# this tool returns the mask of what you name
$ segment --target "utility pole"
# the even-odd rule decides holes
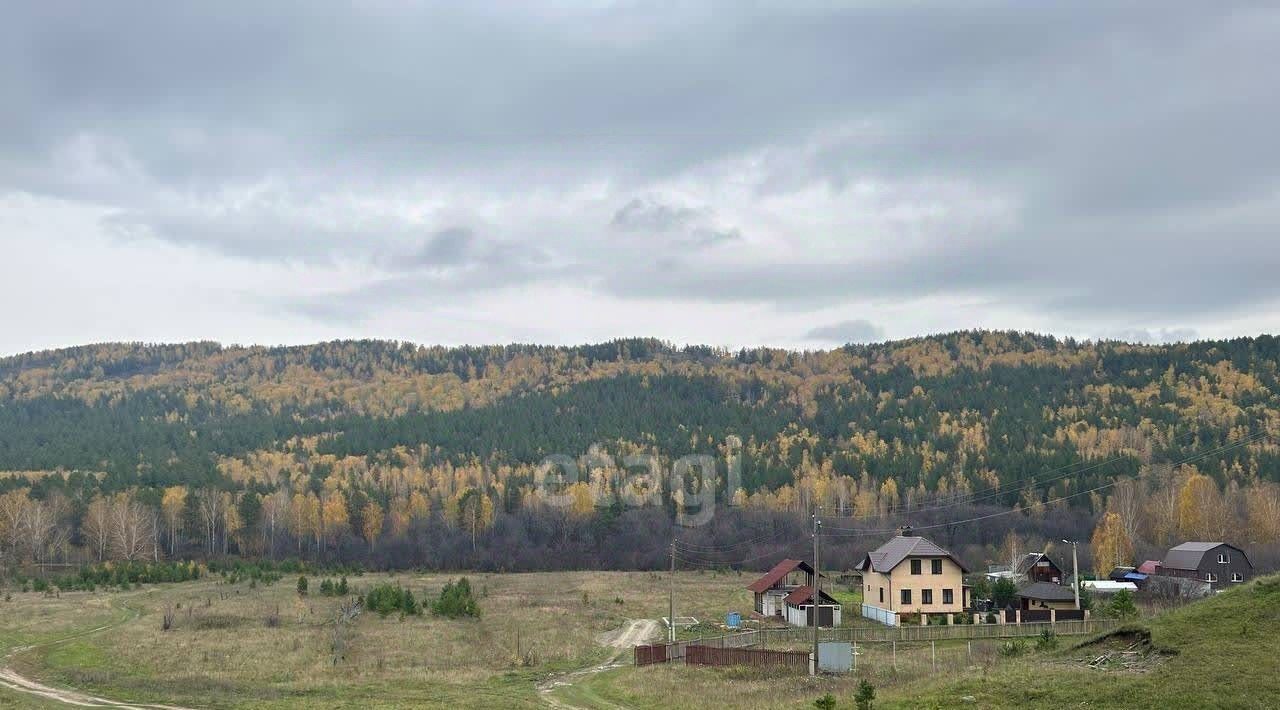
[[[1078,541],[1070,541],[1063,539],[1063,543],[1072,544],[1073,575],[1073,588],[1075,604],[1075,609],[1078,610],[1081,608],[1079,588],[1080,590],[1080,581],[1078,577],[1078,562],[1077,549]]]
[[[675,574],[675,554],[676,548],[674,534],[673,536],[670,548],[670,569],[669,592],[669,639],[671,643],[675,643],[676,639],[675,624],[674,590]]]
[[[812,674],[816,675],[818,670],[819,656],[820,595],[820,551],[819,547],[820,531],[820,522],[816,509],[813,515],[813,545],[814,567],[814,581],[812,591],[811,609],[813,614],[813,661]]]

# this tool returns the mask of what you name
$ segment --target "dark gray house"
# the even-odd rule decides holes
[[[1041,582],[1047,582],[1053,584],[1062,584],[1065,576],[1060,566],[1045,553],[1040,552],[1026,554],[1015,567],[1015,573],[1026,578],[1030,583]]]
[[[1187,542],[1169,549],[1157,573],[1161,575],[1197,579],[1207,583],[1216,591],[1245,581],[1252,577],[1253,568],[1243,550],[1233,545],[1220,542]]]

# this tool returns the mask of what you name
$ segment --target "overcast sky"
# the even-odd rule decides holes
[[[334,338],[373,337],[446,344],[511,342],[578,343],[631,335],[731,346],[819,347],[965,328],[1013,328],[1084,337],[1167,340],[1280,332],[1280,8],[1229,2],[792,2],[758,3],[530,2],[66,3],[6,3],[0,48],[0,353],[110,340],[300,343]]]

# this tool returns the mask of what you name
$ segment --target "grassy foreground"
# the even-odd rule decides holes
[[[115,700],[209,708],[291,708],[514,707],[547,705],[536,686],[556,674],[599,664],[620,652],[608,645],[611,635],[633,619],[651,619],[666,615],[669,576],[649,573],[571,573],[469,575],[483,613],[479,620],[445,620],[428,615],[401,619],[364,612],[351,627],[345,657],[334,663],[332,619],[340,600],[316,595],[320,578],[310,577],[310,595],[300,598],[290,577],[273,585],[225,584],[215,580],[150,587],[129,592],[63,593],[59,599],[34,593],[13,593],[11,601],[0,603],[0,650],[45,643],[13,655],[4,663],[25,676],[56,687],[70,687]],[[728,609],[749,610],[750,597],[739,574],[678,573],[675,585],[682,613],[715,620]],[[454,575],[400,574],[349,578],[353,591],[389,580],[409,587],[420,600],[434,597]],[[45,707],[39,699],[0,688],[0,707]],[[174,629],[161,632],[161,618],[169,606],[175,613]],[[266,623],[279,608],[279,626]],[[115,626],[95,633],[82,633],[107,624]]]
[[[8,667],[46,684],[92,692],[113,700],[204,708],[615,707],[802,708],[829,691],[849,709],[858,679],[868,678],[878,687],[875,708],[1280,708],[1280,576],[1265,577],[1214,598],[1183,607],[1100,640],[1061,639],[1058,649],[1033,649],[1014,659],[997,653],[998,641],[860,646],[858,675],[817,678],[745,668],[625,667],[573,676],[573,681],[546,695],[537,686],[558,675],[630,655],[607,644],[631,620],[665,616],[669,578],[656,573],[573,573],[471,576],[484,615],[477,620],[359,616],[348,638],[346,657],[333,662],[331,619],[339,600],[315,595],[319,579],[311,578],[312,595],[299,597],[290,578],[271,586],[230,585],[213,580],[112,593],[67,593],[58,598],[23,592],[0,604],[0,651]],[[675,579],[680,612],[713,622],[727,609],[746,611],[750,604],[743,576],[681,573]],[[450,575],[406,575],[351,578],[356,590],[390,580],[410,587],[420,599],[434,595]],[[0,708],[67,707],[0,687]],[[1087,663],[1108,651],[1130,661],[1095,670]],[[161,614],[173,606],[175,628],[161,632]],[[279,607],[279,626],[265,622]]]
[[[876,710],[914,710],[918,708],[1120,708],[1162,710],[1166,708],[1280,709],[1280,576],[1269,576],[1213,598],[1180,608],[1102,639],[1077,640],[1063,636],[1054,650],[1036,650],[1033,642],[1015,659],[998,654],[998,642],[898,645],[896,669],[886,645],[867,645],[859,659],[860,674],[813,679],[792,674],[769,674],[746,668],[630,667],[593,677],[574,690],[580,696],[629,707],[811,708],[815,699],[826,693],[834,694],[840,708],[852,708],[858,679],[869,678],[877,687]],[[1116,658],[1133,659],[1129,666],[1118,662],[1097,670],[1087,664],[1110,650]]]

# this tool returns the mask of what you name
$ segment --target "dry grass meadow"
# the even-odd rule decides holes
[[[602,663],[618,653],[607,645],[610,633],[624,628],[629,620],[666,616],[669,576],[645,572],[572,572],[469,575],[483,614],[479,620],[445,620],[427,615],[402,619],[363,613],[350,627],[345,658],[334,661],[332,624],[340,599],[316,595],[320,577],[310,577],[310,596],[298,596],[293,577],[271,585],[227,584],[214,579],[121,592],[73,592],[56,597],[11,591],[11,600],[0,603],[0,654],[34,643],[34,648],[12,653],[4,664],[25,676],[55,687],[70,687],[119,701],[211,708],[335,707],[384,708],[435,706],[476,707],[546,706],[555,699],[542,696],[536,687],[556,675]],[[678,614],[721,620],[726,610],[749,611],[748,575],[689,572],[676,575]],[[433,598],[446,582],[461,575],[401,573],[348,578],[354,592],[388,579],[411,588],[419,600]],[[0,707],[42,707],[38,699],[0,688]],[[161,621],[167,608],[174,609],[174,629],[161,631]],[[278,607],[279,626],[267,623]],[[85,633],[111,623],[107,630]]]
[[[698,668],[675,664],[635,668],[629,653],[608,644],[632,620],[665,617],[669,576],[645,572],[574,572],[560,573],[469,575],[483,612],[479,620],[360,615],[349,630],[346,657],[334,660],[332,621],[341,600],[316,595],[320,578],[310,577],[311,595],[300,598],[290,577],[273,585],[229,584],[216,579],[122,591],[48,595],[10,591],[0,610],[0,708],[66,707],[48,699],[5,688],[4,669],[52,687],[78,690],[135,707],[236,708],[338,708],[479,707],[627,708],[638,707],[804,708],[824,693],[833,693],[842,708],[851,707],[857,681],[867,677],[877,686],[877,708],[958,707],[1060,707],[1087,696],[1090,707],[1108,707],[1141,685],[1146,708],[1177,706],[1173,699],[1200,695],[1198,706],[1263,708],[1280,695],[1273,652],[1264,650],[1276,625],[1280,580],[1261,580],[1219,597],[1151,618],[1151,666],[1135,671],[1090,669],[1085,662],[1099,652],[1084,638],[1063,638],[1058,650],[1034,650],[1016,658],[999,657],[995,640],[897,644],[860,644],[859,674],[819,677],[749,668]],[[712,634],[726,610],[749,611],[748,575],[682,571],[675,578],[679,614],[697,616]],[[349,578],[354,593],[389,579],[410,588],[419,599],[430,599],[455,575],[402,573]],[[1213,693],[1197,684],[1194,669],[1204,666],[1240,679],[1238,691],[1216,706]],[[166,608],[174,611],[173,629],[160,630]],[[790,645],[805,651],[809,646],[798,638]],[[1256,673],[1241,675],[1241,661]],[[279,609],[279,624],[267,622]],[[1228,626],[1211,621],[1232,618]]]

